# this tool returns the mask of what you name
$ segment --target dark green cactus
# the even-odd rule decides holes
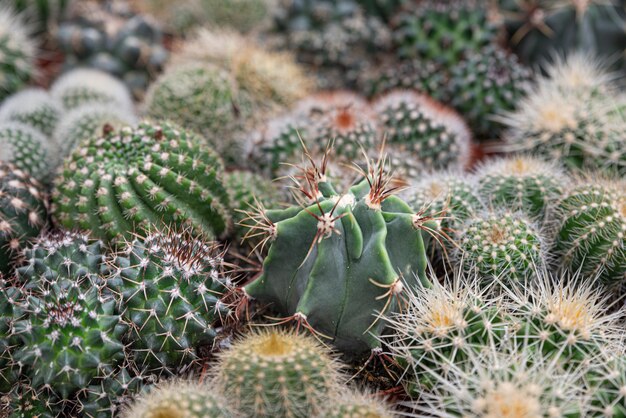
[[[212,236],[221,236],[226,234],[231,224],[228,194],[222,182],[223,169],[221,160],[216,154],[201,145],[197,137],[169,123],[155,124],[145,122],[135,128],[125,127],[117,131],[109,130],[101,137],[92,138],[82,143],[66,161],[62,172],[57,178],[53,198],[53,216],[63,227],[90,230],[95,237],[111,241],[118,242],[153,225],[170,224],[192,226],[196,232]]]
[[[6,394],[12,390],[19,379],[19,367],[16,367],[12,355],[19,344],[19,340],[13,333],[13,325],[15,321],[19,319],[19,313],[14,307],[16,301],[23,297],[23,292],[21,288],[12,285],[4,279],[0,279],[0,393]]]
[[[264,303],[270,303],[272,308],[284,315],[306,324],[327,337],[341,350],[350,353],[358,353],[380,346],[377,337],[385,326],[375,315],[396,311],[405,286],[415,286],[417,281],[428,283],[425,275],[426,263],[426,242],[423,230],[436,227],[415,214],[404,201],[392,195],[394,190],[389,184],[391,180],[385,172],[384,161],[379,161],[364,175],[365,179],[342,195],[336,192],[326,178],[324,168],[320,170],[315,166],[303,170],[299,184],[303,207],[297,206],[281,210],[271,210],[259,213],[254,229],[266,232],[265,240],[270,243],[269,254],[265,259],[261,276],[244,288],[247,295]]]
[[[8,394],[9,399],[8,404],[8,418],[56,418],[64,416],[63,412],[65,403],[58,399],[54,394],[44,390],[38,391],[27,383],[21,380]]]

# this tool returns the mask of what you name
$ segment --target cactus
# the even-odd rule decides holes
[[[56,163],[56,158],[55,151],[51,142],[36,129],[24,124],[16,122],[0,122],[0,142],[2,149],[0,153],[0,160],[14,164],[18,168],[28,173],[38,180],[44,182],[49,182],[49,175]]]
[[[394,91],[379,98],[373,105],[374,111],[378,116],[382,130],[387,139],[387,149],[391,156],[404,157],[404,166],[411,164],[419,170],[440,169],[462,169],[468,165],[471,155],[471,134],[462,118],[453,110],[446,107],[427,96],[408,91]]]
[[[270,416],[274,417],[311,416],[321,411],[324,403],[339,381],[339,366],[326,350],[310,337],[306,337],[289,332],[273,329],[268,331],[255,333],[235,342],[230,349],[220,354],[219,363],[215,372],[216,385],[231,396],[230,401],[238,412],[245,416]]]
[[[198,383],[193,381],[177,380],[173,380],[160,383],[148,392],[137,397],[134,403],[120,414],[124,418],[151,418],[174,417],[197,418],[230,418],[235,416],[229,404],[230,400],[225,399],[222,395],[215,392],[211,386],[205,383]]]
[[[626,194],[624,190],[625,185],[623,181],[605,181],[589,178],[567,191],[557,207],[558,221],[555,248],[563,267],[571,271],[578,271],[586,279],[598,282],[609,287],[618,288],[623,285],[626,272],[626,239],[623,234],[626,229]]]
[[[17,386],[16,384],[19,380],[19,368],[14,364],[12,355],[19,344],[19,339],[13,333],[13,325],[16,320],[20,319],[19,314],[14,307],[15,302],[24,294],[21,288],[13,286],[4,279],[0,279],[0,393],[4,394],[8,393]]]
[[[537,226],[521,213],[496,211],[489,213],[483,213],[469,219],[462,228],[458,230],[455,236],[458,246],[453,253],[453,257],[466,272],[475,274],[484,282],[495,280],[500,280],[505,283],[515,281],[523,281],[530,277],[536,269],[545,266],[548,262],[547,258],[548,244],[542,232]]]
[[[524,97],[531,81],[531,71],[521,64],[515,56],[495,46],[488,46],[471,54],[457,65],[452,68],[449,87],[450,91],[450,104],[458,110],[468,121],[473,131],[479,136],[492,138],[500,132],[502,126],[498,121],[492,119],[494,115],[515,109],[520,100]]]
[[[7,416],[11,418],[29,418],[33,417],[40,418],[55,418],[63,416],[64,402],[61,401],[52,394],[44,391],[38,391],[25,382],[21,382],[17,385],[7,394],[9,395]]]
[[[494,41],[496,37],[496,28],[489,18],[487,9],[481,5],[481,1],[457,1],[441,2],[434,0],[427,0],[397,16],[397,26],[393,35],[400,56],[404,58],[418,58],[424,61],[432,61],[445,65],[447,69],[457,64],[460,60]]]
[[[11,163],[0,162],[0,250],[0,272],[9,275],[14,265],[19,263],[21,252],[28,242],[36,237],[44,227],[47,221],[48,204],[46,195],[42,185],[24,171],[19,169]]]
[[[96,254],[98,246],[87,246],[85,237],[67,233],[56,237],[45,237],[26,254],[27,262],[18,272],[18,276],[25,282],[29,292],[14,303],[19,318],[13,325],[14,335],[21,341],[13,355],[14,362],[22,370],[22,376],[29,379],[35,389],[47,387],[63,399],[70,399],[100,376],[108,375],[124,358],[124,346],[121,341],[124,328],[116,311],[116,302],[111,294],[102,290],[99,275],[103,267],[102,254]]]
[[[24,15],[25,19],[36,26],[37,32],[39,34],[54,30],[58,24],[66,15],[74,0],[12,0],[14,9],[18,11]]]
[[[90,139],[99,135],[102,131],[105,125],[118,129],[124,126],[133,126],[137,124],[137,120],[133,112],[126,109],[122,109],[112,104],[85,104],[64,114],[55,130],[53,137],[58,145],[58,152],[60,156],[64,158],[72,153],[72,152],[82,141]]]
[[[125,110],[133,110],[132,100],[128,89],[118,80],[105,72],[93,69],[84,68],[80,68],[68,72],[59,77],[51,86],[50,93],[54,98],[61,103],[66,111],[72,110],[87,104],[109,104]]]
[[[21,91],[5,100],[0,108],[0,121],[13,121],[27,125],[36,129],[47,137],[51,137],[60,119],[62,110],[60,104],[55,101],[45,90],[36,88],[30,88]]]
[[[127,336],[135,361],[140,368],[159,373],[180,371],[198,357],[195,351],[202,347],[211,347],[217,334],[216,322],[228,314],[228,308],[219,299],[231,284],[229,278],[224,272],[223,255],[218,246],[193,237],[189,231],[180,232],[170,231],[166,233],[153,233],[142,239],[133,240],[113,258],[112,265],[114,272],[107,284],[121,297],[120,304],[123,319],[129,326],[131,332]]]
[[[94,237],[117,243],[131,236],[133,231],[139,233],[153,224],[191,225],[196,232],[214,236],[221,236],[228,232],[230,221],[228,194],[221,179],[223,169],[220,158],[210,150],[202,147],[197,137],[169,123],[153,124],[145,122],[135,128],[125,127],[117,131],[105,129],[104,136],[85,140],[65,162],[64,168],[55,181],[52,212],[58,224],[70,229],[75,228],[91,231]]]
[[[568,181],[564,172],[556,165],[535,157],[521,155],[486,162],[479,167],[476,174],[478,178],[480,196],[493,207],[514,211],[523,211],[527,216],[543,221],[550,217],[558,201],[562,196]]]
[[[0,11],[0,102],[26,85],[36,75],[35,62],[37,47],[34,41],[30,36],[31,30],[23,20],[23,16],[17,14],[9,7],[2,5]]]
[[[607,60],[588,52],[577,51],[571,53],[564,57],[555,57],[553,62],[544,66],[546,74],[539,82],[554,84],[564,93],[574,93],[586,98],[593,98],[600,95],[608,95],[616,93],[618,74],[609,70],[609,66]]]
[[[376,395],[354,391],[340,392],[335,398],[331,398],[324,410],[324,413],[318,416],[318,418],[326,417],[331,418],[371,417],[380,418],[392,418],[396,415],[385,401],[377,399]]]
[[[619,351],[617,353],[606,352],[600,357],[592,363],[589,382],[591,397],[590,415],[596,416],[617,417],[622,417],[626,416],[626,362]]]
[[[345,194],[338,194],[325,177],[326,155],[320,169],[314,164],[297,176],[301,205],[282,210],[262,211],[251,217],[249,224],[253,230],[264,233],[263,243],[270,243],[269,254],[264,260],[262,275],[243,289],[245,294],[264,303],[270,303],[276,311],[321,333],[339,349],[349,354],[356,354],[380,346],[377,337],[385,325],[375,316],[395,311],[406,286],[414,286],[417,280],[426,281],[426,244],[423,232],[437,228],[430,222],[425,222],[400,199],[392,195],[396,189],[389,185],[392,179],[385,173],[385,160],[367,166],[371,169],[363,174],[362,180]]]

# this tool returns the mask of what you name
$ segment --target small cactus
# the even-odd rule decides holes
[[[21,91],[6,99],[0,108],[0,121],[11,121],[21,123],[29,126],[38,130],[46,137],[52,137],[61,116],[62,109],[59,103],[55,100],[43,89],[30,88]]]
[[[380,400],[375,394],[350,390],[338,393],[335,397],[330,399],[327,405],[324,409],[324,413],[319,415],[318,418],[326,417],[327,418],[352,418],[356,417],[371,418],[392,418],[396,416],[394,412],[388,404],[384,400]]]
[[[216,383],[223,391],[231,396],[230,400],[237,411],[244,416],[301,417],[311,416],[321,411],[328,396],[335,390],[339,380],[339,366],[326,350],[310,337],[306,337],[289,332],[273,329],[268,331],[256,333],[236,341],[230,349],[221,353],[216,373]]]
[[[36,72],[35,67],[35,61],[37,49],[36,43],[30,36],[30,27],[25,23],[22,15],[15,14],[12,9],[4,4],[0,6],[0,102],[2,102],[5,98],[18,91],[34,77]]]
[[[231,225],[228,194],[222,182],[223,168],[220,158],[214,153],[200,144],[197,137],[169,123],[157,124],[144,122],[135,128],[125,127],[118,130],[104,129],[104,135],[84,141],[65,162],[64,168],[55,181],[52,213],[57,222],[67,228],[76,228],[91,231],[95,237],[116,243],[154,225],[191,225],[197,232],[212,236],[224,236]]]
[[[0,160],[12,163],[18,168],[28,173],[41,182],[49,182],[49,175],[56,163],[56,159],[55,150],[52,144],[44,135],[34,128],[24,124],[16,122],[0,122]]]

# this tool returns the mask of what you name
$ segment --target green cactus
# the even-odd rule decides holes
[[[121,417],[126,418],[154,418],[173,417],[196,418],[231,418],[235,416],[230,404],[231,400],[218,393],[208,384],[182,380],[171,380],[158,384],[147,393],[138,396],[133,404],[122,412]]]
[[[14,287],[4,279],[0,279],[0,393],[7,394],[15,387],[19,379],[19,368],[14,364],[12,355],[19,343],[19,339],[13,334],[13,325],[16,320],[20,319],[18,313],[14,307],[15,302],[23,295],[22,289],[18,287]]]
[[[80,107],[86,104],[108,104],[126,110],[132,111],[133,107],[132,99],[128,90],[122,82],[105,72],[93,69],[84,68],[80,68],[68,72],[59,77],[51,86],[50,93],[54,99],[61,102],[66,112]]]
[[[18,270],[18,277],[27,282],[28,293],[16,301],[15,308],[19,318],[13,325],[14,333],[20,342],[13,355],[14,363],[21,368],[22,376],[29,379],[35,389],[46,387],[63,399],[70,399],[93,382],[97,377],[109,374],[125,359],[124,346],[120,340],[125,329],[116,310],[116,302],[111,294],[102,290],[99,275],[102,266],[102,255],[90,252],[100,250],[86,244],[85,237],[66,233],[56,237],[45,237],[26,254],[27,263]]]
[[[227,234],[231,221],[228,194],[222,182],[222,162],[216,154],[201,145],[197,137],[169,123],[156,124],[145,122],[135,128],[125,127],[117,131],[109,131],[102,137],[92,138],[83,142],[65,162],[64,168],[55,181],[52,213],[58,223],[69,229],[76,228],[90,231],[96,237],[117,243],[153,225],[189,225],[197,232],[212,236],[221,236]]]
[[[378,418],[392,418],[396,416],[388,404],[383,400],[378,399],[375,394],[362,393],[350,390],[351,391],[338,393],[335,397],[330,399],[324,410],[323,414],[318,415],[318,418],[326,417],[331,418],[348,418],[355,417]]]
[[[230,349],[221,353],[215,375],[216,384],[224,393],[228,393],[235,409],[244,416],[300,417],[311,416],[321,411],[327,398],[335,388],[339,381],[339,366],[326,350],[312,338],[276,329],[249,335],[234,343]]]
[[[0,142],[2,149],[0,156],[0,160],[14,164],[18,169],[23,170],[31,175],[36,179],[42,182],[49,182],[49,175],[56,163],[55,151],[51,142],[36,129],[24,124],[16,122],[0,122]]]
[[[0,121],[12,121],[21,123],[27,125],[36,129],[47,137],[52,137],[54,131],[60,119],[62,110],[60,104],[55,101],[45,90],[36,88],[30,88],[21,91],[5,100],[0,108]]]
[[[590,411],[590,415],[621,418],[626,417],[626,360],[619,354],[607,352],[602,355],[598,360],[593,362],[591,366],[590,378],[589,378],[592,396]]]
[[[137,239],[131,242],[115,256],[112,262],[114,272],[107,284],[121,297],[120,304],[123,320],[129,325],[130,331],[126,337],[135,360],[139,368],[160,373],[174,373],[198,358],[196,350],[207,346],[211,349],[217,333],[216,324],[220,318],[226,320],[229,310],[219,299],[231,285],[229,277],[224,273],[223,254],[217,245],[194,238],[190,232],[178,233],[171,231],[167,233],[154,233],[141,240]]]
[[[468,220],[463,227],[458,230],[455,236],[458,246],[453,252],[453,256],[463,270],[471,274],[476,274],[484,283],[499,279],[503,282],[522,281],[531,276],[537,268],[541,268],[546,265],[548,245],[540,229],[522,214],[518,212],[510,212],[494,211],[496,212],[480,213]]]
[[[494,115],[515,109],[520,99],[524,97],[528,89],[531,78],[531,71],[521,64],[515,56],[495,46],[490,45],[471,54],[457,65],[452,68],[449,87],[450,91],[450,104],[458,110],[468,121],[473,131],[479,136],[493,139],[503,128],[499,121],[492,119]]]
[[[624,284],[626,272],[626,239],[624,235],[626,228],[626,200],[625,185],[623,181],[600,181],[590,178],[567,191],[557,207],[558,221],[555,248],[563,267],[571,271],[579,271],[582,277],[613,288],[618,288]]]
[[[492,207],[506,209],[512,211],[521,211],[530,217],[543,221],[550,217],[558,201],[562,196],[568,181],[564,172],[554,164],[536,157],[520,155],[513,157],[488,161],[479,167],[476,174],[478,179],[480,196]]]
[[[21,382],[8,393],[9,398],[7,416],[10,418],[55,418],[63,416],[64,403],[49,392],[43,391],[38,391],[25,382]]]
[[[393,35],[397,46],[399,55],[404,58],[418,58],[424,61],[432,61],[445,65],[448,69],[457,64],[460,60],[494,41],[496,37],[496,26],[490,21],[487,9],[478,1],[448,1],[444,2],[433,0],[421,1],[419,5],[399,14],[397,18],[398,23]]]
[[[0,8],[0,100],[1,103],[5,98],[18,91],[30,81],[34,76],[36,72],[35,63],[37,47],[34,40],[30,36],[30,29],[24,21],[23,16],[15,13],[12,8],[3,4]]]
[[[374,164],[369,164],[370,170],[360,182],[343,195],[337,193],[327,179],[323,162],[321,170],[314,165],[301,171],[299,186],[302,204],[282,210],[261,211],[251,226],[254,230],[265,233],[264,241],[270,243],[269,254],[264,260],[262,275],[244,288],[245,294],[264,303],[270,303],[276,311],[310,327],[324,335],[339,349],[347,353],[355,354],[380,346],[377,337],[385,326],[375,315],[396,311],[405,286],[414,286],[418,280],[426,282],[426,242],[423,231],[437,228],[430,222],[424,222],[404,201],[392,195],[395,189],[389,185],[391,178],[385,173],[384,160]]]
[[[44,227],[47,221],[48,203],[43,186],[24,171],[19,169],[12,164],[0,161],[0,270],[3,274],[10,275],[13,266],[18,263],[23,249],[29,241],[35,238]]]
[[[132,111],[120,108],[110,104],[85,104],[64,114],[60,121],[53,135],[58,146],[59,155],[63,158],[71,154],[74,149],[84,140],[88,140],[101,134],[105,126],[110,126],[116,129],[126,126],[136,126],[137,120]]]
[[[394,91],[383,96],[376,100],[373,107],[379,119],[381,127],[386,138],[387,151],[393,156],[404,157],[404,166],[410,165],[421,171],[436,169],[463,169],[468,165],[471,155],[471,134],[464,121],[454,110],[434,101],[430,97],[407,91]]]

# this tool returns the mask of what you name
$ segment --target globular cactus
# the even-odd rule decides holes
[[[589,412],[591,416],[620,417],[626,416],[626,361],[619,350],[615,352],[605,352],[596,360],[592,362],[588,378],[591,396]]]
[[[10,163],[0,162],[0,271],[4,274],[9,274],[14,265],[18,263],[22,250],[28,242],[34,239],[44,227],[47,221],[48,211],[48,202],[44,187],[27,173]]]
[[[138,396],[132,405],[122,411],[121,418],[154,418],[173,417],[196,418],[231,418],[236,416],[231,407],[231,401],[220,394],[215,392],[213,387],[206,383],[200,383],[195,381],[173,380],[160,383],[145,393]]]
[[[124,321],[129,325],[130,331],[126,338],[139,368],[158,373],[174,373],[183,369],[198,358],[197,350],[206,347],[212,348],[217,333],[216,324],[220,319],[226,319],[229,311],[227,306],[219,300],[232,284],[224,271],[223,253],[216,244],[203,242],[187,231],[180,232],[170,231],[166,233],[159,232],[148,235],[145,239],[137,239],[130,242],[112,260],[112,275],[108,280],[108,286],[120,295],[120,309]]]
[[[66,111],[72,110],[87,104],[109,104],[127,110],[132,110],[133,106],[132,99],[129,91],[123,83],[114,77],[105,72],[93,69],[84,68],[80,68],[68,72],[59,77],[52,85],[50,89],[50,93],[52,97],[61,103]]]
[[[452,254],[463,270],[471,274],[475,274],[484,282],[495,280],[500,280],[505,283],[513,281],[523,281],[530,277],[536,269],[546,266],[550,262],[547,258],[549,245],[541,229],[524,215],[518,212],[495,211],[479,213],[474,217],[468,219],[455,235],[457,245]]]
[[[36,129],[48,138],[52,136],[61,116],[62,110],[61,105],[48,94],[45,90],[36,88],[30,88],[21,91],[6,99],[0,108],[0,121],[12,121],[21,123],[27,125]]]
[[[590,99],[602,95],[607,95],[614,94],[618,86],[616,82],[618,77],[616,73],[610,70],[606,60],[590,52],[576,51],[568,54],[564,57],[555,57],[551,63],[545,67],[546,77],[539,80],[540,82],[554,84],[565,93],[569,92]]]
[[[385,171],[385,160],[370,164],[359,183],[343,194],[337,193],[325,175],[326,160],[319,168],[314,164],[293,178],[299,181],[300,205],[280,210],[259,211],[248,223],[255,231],[264,232],[264,243],[270,244],[260,277],[244,287],[244,294],[263,303],[268,303],[281,314],[306,325],[323,335],[340,350],[354,355],[380,346],[377,338],[386,324],[379,320],[380,315],[398,310],[405,286],[414,287],[419,280],[428,283],[425,273],[427,232],[438,227],[414,213],[404,201],[393,195],[395,188],[390,185],[391,179]]]
[[[23,16],[16,14],[11,7],[8,7],[3,4],[0,9],[0,102],[26,85],[36,75],[35,63],[37,48],[35,42],[30,36],[31,31],[29,27],[24,21]]]
[[[389,405],[385,401],[380,399],[374,394],[350,390],[351,391],[343,391],[330,398],[324,410],[323,414],[318,415],[318,418],[326,417],[331,418],[348,418],[357,417],[380,418],[392,418],[396,415]]]
[[[23,296],[23,292],[22,288],[13,286],[12,284],[4,279],[0,279],[0,393],[6,394],[16,387],[19,380],[20,369],[14,363],[12,355],[20,342],[18,338],[13,333],[13,325],[15,321],[19,319],[18,311],[14,307],[16,301]]]
[[[477,169],[478,188],[480,196],[493,208],[506,209],[512,211],[521,211],[531,217],[542,221],[551,216],[554,209],[563,194],[568,182],[566,175],[556,164],[531,156],[520,155],[511,157],[492,160],[484,163]]]
[[[57,178],[54,185],[52,213],[57,222],[67,228],[75,228],[91,231],[94,236],[109,241],[119,242],[137,232],[158,224],[189,225],[197,232],[213,236],[223,236],[228,230],[231,222],[228,194],[222,182],[223,168],[220,158],[208,148],[204,148],[196,136],[174,125],[167,123],[158,124],[145,122],[135,128],[125,127],[117,131],[105,129],[104,135],[84,141],[65,162],[64,168]]]
[[[452,68],[449,87],[450,91],[450,105],[457,109],[467,120],[473,131],[480,137],[493,139],[502,129],[502,125],[492,118],[501,113],[514,110],[529,88],[532,74],[515,56],[495,46],[489,46],[480,50],[472,52],[468,57]]]
[[[408,9],[397,16],[397,26],[394,32],[394,40],[398,48],[398,53],[403,57],[418,58],[424,61],[434,61],[444,65],[449,68],[465,57],[494,41],[496,37],[496,26],[490,20],[488,12],[478,1],[459,2],[461,1],[442,2],[429,0],[421,3],[416,7]]]
[[[60,157],[64,158],[72,153],[72,152],[82,141],[91,139],[100,135],[105,125],[118,129],[124,126],[133,126],[137,124],[137,119],[134,113],[130,110],[121,108],[113,104],[96,104],[85,104],[64,114],[60,120],[53,136],[58,147],[58,152]]]
[[[55,418],[63,416],[65,403],[60,400],[52,394],[44,390],[37,390],[26,382],[22,381],[9,392],[7,391],[8,402],[7,409],[2,411],[7,413],[9,418],[29,418],[33,417],[42,418]]]
[[[14,164],[18,168],[26,172],[39,181],[48,183],[50,181],[49,176],[57,161],[53,144],[44,135],[34,128],[24,124],[16,122],[0,122],[0,144],[2,148],[0,152],[0,160]]]
[[[625,185],[623,181],[606,181],[590,178],[580,182],[565,193],[557,208],[557,216],[558,224],[554,249],[563,267],[573,272],[579,272],[585,279],[595,281],[612,288],[619,288],[624,284],[626,269],[626,200]]]
[[[268,331],[251,334],[233,343],[231,348],[221,353],[215,373],[215,383],[224,393],[228,393],[233,407],[243,416],[302,417],[313,416],[317,413],[321,412],[329,395],[334,391],[340,380],[339,372],[340,366],[319,343],[311,337],[307,337],[290,332],[273,329]]]
[[[13,325],[14,334],[19,340],[19,344],[13,355],[13,360],[20,369],[23,377],[28,379],[35,389],[47,387],[63,399],[70,399],[97,379],[110,373],[125,359],[124,346],[121,339],[125,329],[116,310],[116,301],[111,293],[104,291],[97,277],[102,266],[102,255],[91,255],[83,237],[75,238],[71,235],[64,235],[57,238],[44,238],[27,257],[27,261],[19,275],[27,282],[28,291],[14,303],[19,319]],[[65,258],[64,254],[71,254],[76,260]]]
[[[402,173],[402,166],[413,166],[414,172],[408,169],[409,178],[421,171],[436,169],[462,169],[468,165],[471,155],[471,133],[462,118],[452,109],[448,108],[425,95],[418,94],[412,91],[393,91],[376,100],[373,105],[374,110],[378,117],[381,129],[387,140],[387,150],[392,158],[397,156],[401,160],[399,169]]]

